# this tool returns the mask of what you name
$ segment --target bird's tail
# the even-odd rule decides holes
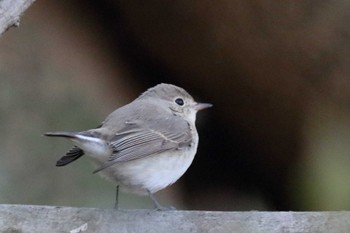
[[[44,134],[45,136],[54,137],[59,137],[72,138],[76,138],[78,133],[76,132],[48,132]]]
[[[76,160],[82,156],[83,154],[84,156],[84,151],[78,147],[76,146],[75,146],[67,152],[65,156],[61,157],[56,163],[56,166],[64,166]],[[71,139],[77,138],[77,133],[75,132],[48,132],[44,134],[45,136],[54,137],[63,137]]]
[[[84,156],[84,151],[78,147],[76,146],[74,147],[66,153],[66,155],[62,157],[56,162],[56,166],[64,166],[76,160],[82,156],[83,154]]]

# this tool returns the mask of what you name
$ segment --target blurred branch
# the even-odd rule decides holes
[[[350,211],[330,212],[260,212],[256,211],[240,212],[189,211],[164,211],[142,210],[125,210],[82,208],[46,206],[12,205],[0,205],[0,232],[69,232],[73,233],[80,232],[166,232],[172,233],[179,232],[220,232],[255,233],[304,232],[325,232],[329,233],[338,232],[350,232],[350,226],[349,222],[350,216]]]
[[[19,27],[20,17],[22,14],[35,0],[0,0],[0,36],[11,27]]]

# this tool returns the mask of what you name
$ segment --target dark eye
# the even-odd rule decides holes
[[[184,100],[181,98],[177,98],[176,100],[175,98],[175,103],[179,105],[179,106],[183,106],[184,104]]]

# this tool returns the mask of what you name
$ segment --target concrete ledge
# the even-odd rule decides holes
[[[338,212],[259,212],[255,211],[247,212],[222,212],[200,211],[166,211],[160,212],[148,210],[122,210],[66,207],[36,206],[16,205],[0,205],[0,232],[69,232],[73,233],[82,232],[158,232],[162,233],[187,232],[203,232],[268,233],[294,232],[297,233],[306,232],[310,233],[319,232],[331,233],[334,232],[350,232],[350,212],[346,211]]]

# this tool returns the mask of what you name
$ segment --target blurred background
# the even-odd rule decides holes
[[[350,210],[350,27],[350,1],[298,1],[228,0],[208,1],[180,0],[176,1],[76,0],[69,1],[37,0],[24,14],[19,28],[12,28],[0,38],[0,157],[0,203],[54,205],[113,208],[115,188],[112,184],[92,174],[93,168],[86,157],[65,167],[57,168],[54,163],[72,146],[68,141],[42,137],[43,132],[60,130],[77,131],[97,127],[112,110],[131,101],[148,88],[162,82],[175,84],[186,89],[199,101],[214,103],[214,107],[198,115],[197,126],[200,136],[198,152],[192,165],[184,176],[174,185],[157,194],[163,204],[173,205],[180,209],[211,210]],[[125,194],[120,194],[120,208],[152,208],[149,198]]]

